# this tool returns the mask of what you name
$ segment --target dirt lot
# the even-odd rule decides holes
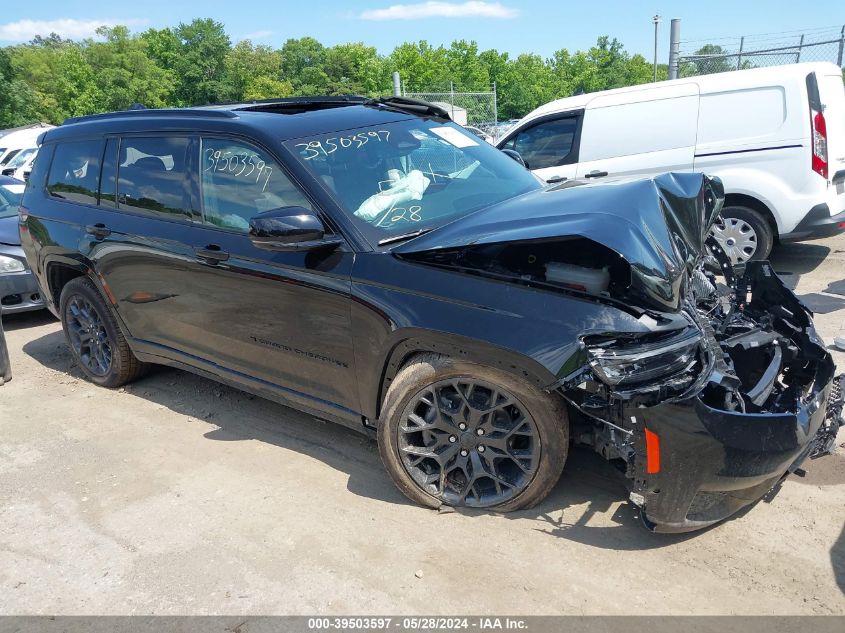
[[[807,477],[790,479],[777,497],[724,524],[695,535],[655,536],[641,528],[624,490],[601,459],[586,451],[575,450],[553,495],[537,509],[512,515],[440,513],[408,504],[382,470],[375,444],[352,432],[183,372],[163,368],[128,388],[110,392],[85,383],[66,349],[59,324],[44,313],[5,318],[15,378],[0,390],[0,613],[56,614],[372,613],[507,614],[845,614],[845,452],[809,463]],[[822,292],[830,281],[845,278],[845,237],[779,249],[773,261],[803,295]],[[845,333],[845,308],[817,316],[820,333],[828,340]],[[845,368],[845,353],[835,352],[839,367]]]

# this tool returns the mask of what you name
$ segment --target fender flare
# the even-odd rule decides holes
[[[448,333],[417,328],[404,328],[396,331],[387,339],[378,369],[367,378],[370,384],[363,391],[365,416],[372,420],[379,419],[384,398],[393,379],[412,356],[422,353],[436,353],[480,364],[513,374],[542,390],[557,380],[554,373],[535,359],[513,350],[500,347],[485,341]]]

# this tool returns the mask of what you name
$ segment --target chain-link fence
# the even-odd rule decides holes
[[[836,28],[818,29],[813,32],[798,34],[773,34],[761,36],[744,36],[733,38],[718,38],[703,45],[690,41],[681,41],[682,51],[679,60],[679,73],[680,77],[716,73],[744,69],[814,61],[829,61],[843,67],[845,48],[845,26]]]
[[[459,124],[478,128],[493,139],[497,137],[497,108],[496,93],[495,88],[489,92],[405,92],[404,96],[437,104],[450,113],[452,120]]]

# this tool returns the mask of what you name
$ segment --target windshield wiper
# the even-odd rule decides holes
[[[390,237],[383,239],[378,242],[378,246],[381,246],[389,244],[414,238],[429,232],[433,230],[432,228],[428,228],[424,229],[421,229],[410,233],[402,234]]]

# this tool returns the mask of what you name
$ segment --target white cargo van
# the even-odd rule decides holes
[[[831,63],[806,63],[701,76],[581,95],[554,101],[531,112],[497,143],[499,148],[516,150],[535,174],[551,182],[579,178],[592,179],[677,171],[699,171],[722,178],[727,199],[722,220],[713,230],[735,262],[767,258],[774,242],[805,240],[832,235],[845,229],[845,92],[841,69]]]
[[[0,167],[6,166],[23,150],[37,147],[37,140],[42,133],[55,126],[47,124],[42,123],[9,130],[0,130]]]

